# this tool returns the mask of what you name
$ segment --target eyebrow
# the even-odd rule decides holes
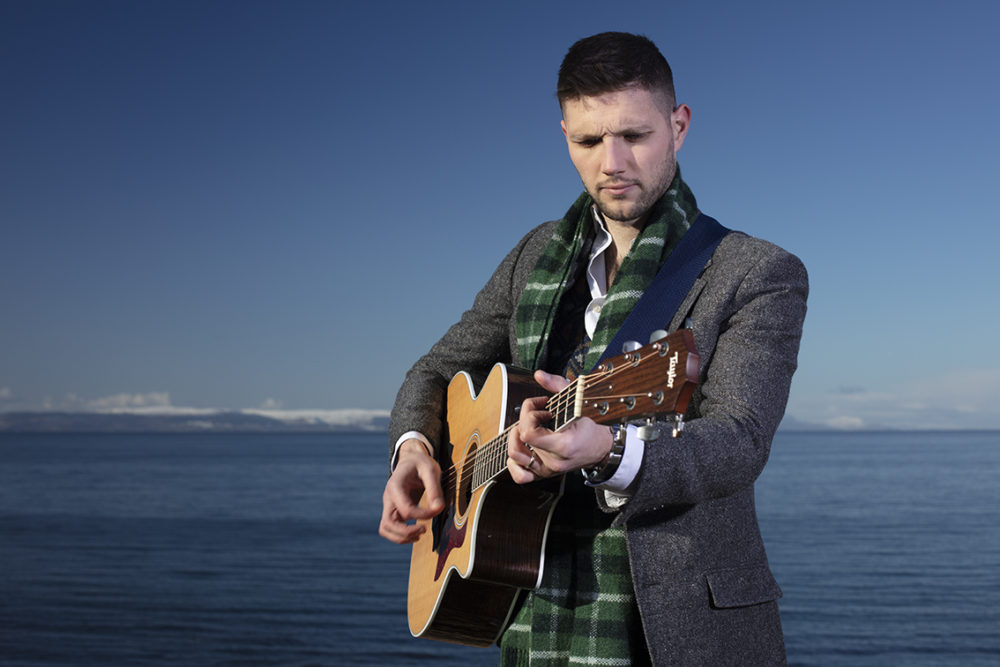
[[[573,141],[585,141],[598,139],[606,135],[617,136],[622,136],[632,134],[647,134],[655,130],[652,126],[640,124],[632,126],[627,126],[619,130],[612,132],[607,132],[599,134],[587,133],[578,133],[568,132],[568,137]]]

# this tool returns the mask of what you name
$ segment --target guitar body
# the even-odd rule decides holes
[[[496,364],[476,396],[470,376],[460,372],[448,385],[446,433],[449,451],[441,452],[442,483],[447,507],[434,519],[421,522],[428,528],[413,546],[408,591],[408,616],[410,631],[414,636],[476,646],[488,646],[495,643],[507,623],[521,589],[537,587],[541,577],[547,528],[562,488],[561,478],[519,487],[501,467],[506,457],[494,454],[496,473],[483,484],[474,484],[472,465],[485,445],[517,421],[515,411],[526,398],[545,394],[528,372]]]
[[[561,476],[524,485],[515,485],[506,467],[507,433],[516,423],[516,410],[526,398],[545,395],[529,372],[495,364],[477,396],[468,373],[458,373],[448,386],[445,445],[439,455],[446,508],[433,519],[420,522],[426,529],[413,546],[408,589],[408,622],[413,636],[475,646],[488,646],[496,642],[508,622],[521,590],[537,588],[542,576],[547,531],[565,479]],[[575,378],[566,388],[547,398],[546,409],[552,416],[549,426],[555,432],[584,417],[601,424],[643,423],[637,434],[650,442],[659,438],[654,422],[657,416],[673,414],[673,436],[681,435],[683,416],[698,380],[699,360],[691,331],[679,330],[646,346],[604,361],[588,375]]]

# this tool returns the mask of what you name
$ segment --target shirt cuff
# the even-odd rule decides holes
[[[394,470],[398,461],[399,449],[404,442],[410,439],[416,439],[422,443],[430,456],[434,458],[434,450],[428,439],[422,434],[416,431],[409,431],[400,436],[395,444],[391,462],[390,470]]]
[[[595,486],[601,489],[616,495],[628,496],[627,490],[637,476],[643,458],[645,443],[637,435],[638,427],[634,425],[628,425],[626,429],[625,447],[618,467],[613,476],[603,483]]]

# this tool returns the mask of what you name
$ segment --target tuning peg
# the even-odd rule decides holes
[[[668,335],[667,330],[659,329],[655,331],[650,335],[649,343],[654,343],[667,337]]]
[[[646,423],[637,428],[637,434],[640,439],[647,443],[650,443],[656,440],[660,437],[660,431],[655,421],[649,418]]]
[[[625,342],[622,347],[622,352],[626,354],[633,352],[641,348],[641,344],[634,340],[630,340]]]

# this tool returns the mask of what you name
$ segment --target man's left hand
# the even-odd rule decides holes
[[[508,441],[508,456],[507,467],[516,483],[521,484],[595,465],[603,461],[610,452],[613,442],[613,436],[609,427],[599,425],[589,418],[578,419],[557,432],[549,429],[553,414],[544,408],[549,398],[543,396],[525,400],[522,406],[518,424],[511,430]],[[535,381],[548,391],[557,392],[568,386],[569,382],[565,378],[536,370],[534,375]]]

